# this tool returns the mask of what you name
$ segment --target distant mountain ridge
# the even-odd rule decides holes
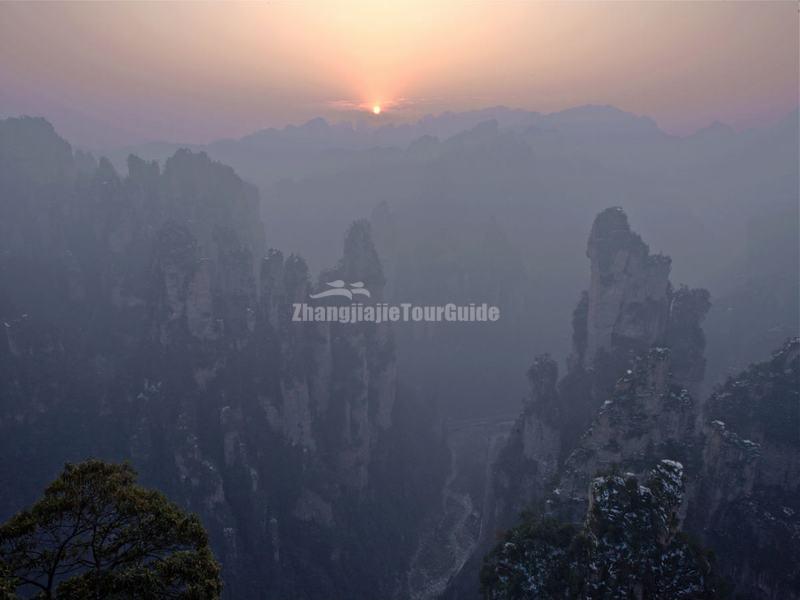
[[[273,127],[262,129],[238,138],[222,138],[206,144],[189,144],[166,141],[157,141],[103,150],[116,164],[130,153],[159,161],[182,146],[194,150],[205,149],[211,154],[231,152],[238,148],[266,152],[273,150],[319,152],[334,150],[358,151],[373,148],[405,148],[421,138],[429,136],[443,140],[469,130],[487,121],[496,121],[499,129],[521,133],[536,131],[559,131],[570,134],[624,133],[629,135],[644,134],[671,137],[659,129],[655,121],[648,117],[635,115],[609,105],[585,105],[548,113],[498,106],[460,112],[447,111],[439,114],[425,116],[414,122],[374,124],[348,121],[332,122],[320,116],[299,125],[290,124],[280,128]]]
[[[322,117],[315,117],[303,123],[261,129],[237,138],[220,138],[205,144],[160,140],[138,144],[104,148],[101,152],[113,156],[131,153],[152,158],[151,154],[170,154],[180,147],[224,151],[240,145],[251,150],[287,149],[313,151],[344,150],[363,150],[371,148],[405,148],[421,138],[431,136],[443,140],[473,128],[486,121],[496,121],[500,129],[520,133],[556,131],[571,135],[599,135],[653,136],[668,139],[702,139],[718,135],[749,136],[751,132],[787,128],[797,121],[798,108],[792,111],[772,126],[750,129],[738,133],[726,123],[715,121],[689,135],[679,136],[664,132],[651,117],[631,113],[610,105],[587,104],[547,113],[503,106],[496,106],[464,111],[448,111],[424,116],[415,121],[399,122],[369,123],[368,118],[358,121],[332,121]]]

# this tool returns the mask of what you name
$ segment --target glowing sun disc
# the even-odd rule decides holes
[[[376,115],[378,115],[381,113],[381,109],[380,105],[376,104],[377,105],[373,105],[372,109],[372,113]]]

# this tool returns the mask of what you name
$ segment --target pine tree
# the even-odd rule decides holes
[[[0,527],[0,597],[7,599],[22,597],[70,599],[197,599],[212,600],[219,597],[221,591],[220,568],[210,549],[206,532],[197,517],[186,513],[159,492],[142,487],[136,483],[136,473],[128,464],[110,464],[97,459],[74,465],[68,463],[61,475],[47,487],[43,497],[30,508],[19,513]]]

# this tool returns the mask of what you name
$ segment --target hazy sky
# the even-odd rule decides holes
[[[629,2],[553,3],[434,0],[359,1],[309,0],[263,3],[0,3],[0,115],[35,114],[47,116],[68,139],[80,145],[97,146],[159,140],[202,142],[322,116],[335,120],[350,119],[355,111],[377,122],[412,119],[427,113],[502,105],[548,112],[583,104],[609,104],[654,118],[664,130],[684,135],[717,119],[740,128],[774,121],[798,105],[798,5],[794,2],[737,2],[681,3]],[[383,107],[380,117],[368,115],[374,103]]]

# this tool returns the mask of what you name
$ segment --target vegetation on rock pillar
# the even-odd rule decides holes
[[[591,500],[583,526],[561,523],[553,519],[527,516],[522,524],[509,531],[485,559],[481,575],[481,589],[486,600],[583,599],[619,598],[672,600],[681,599],[713,599],[723,597],[719,579],[714,573],[709,556],[679,533],[677,516],[684,490],[683,468],[680,463],[664,460],[657,464],[643,485],[634,476],[613,474],[595,478],[590,486]]]

